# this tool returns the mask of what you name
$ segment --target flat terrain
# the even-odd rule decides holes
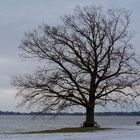
[[[109,130],[101,131],[92,132],[76,133],[62,133],[44,134],[4,134],[6,135],[1,134],[0,136],[0,140],[74,140],[78,139],[83,140],[93,140],[94,137],[94,140],[140,140],[140,126],[132,126],[130,127],[122,127]]]
[[[107,128],[93,127],[85,127],[87,128],[81,127],[71,127],[67,128],[64,128],[52,130],[44,130],[38,131],[24,132],[22,134],[43,134],[58,133],[75,133],[90,132],[101,131],[105,130],[109,130],[111,128]],[[20,134],[22,133],[18,133]]]

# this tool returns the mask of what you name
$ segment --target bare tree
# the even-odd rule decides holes
[[[139,69],[139,64],[136,58],[133,47],[131,43],[132,34],[129,28],[129,21],[130,13],[124,9],[118,10],[112,10],[110,9],[106,11],[100,7],[93,6],[89,7],[79,7],[75,8],[74,14],[63,17],[63,24],[59,26],[49,26],[45,24],[39,27],[39,29],[32,32],[25,33],[25,36],[20,47],[25,57],[37,58],[46,65],[41,69],[37,70],[35,74],[26,74],[22,76],[16,76],[13,80],[13,85],[18,87],[17,95],[22,97],[22,104],[31,107],[36,105],[46,111],[60,111],[75,105],[83,106],[86,110],[86,120],[83,125],[85,127],[89,127],[94,126],[94,111],[96,105],[105,105],[108,103],[113,102],[121,104],[135,102],[137,97],[140,95],[138,91],[139,87],[140,74]]]

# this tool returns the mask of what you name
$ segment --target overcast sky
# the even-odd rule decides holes
[[[36,28],[43,23],[47,23],[51,25],[56,25],[60,23],[60,17],[67,14],[71,13],[76,5],[81,5],[81,6],[94,4],[96,5],[100,5],[106,8],[124,8],[132,11],[131,22],[131,27],[136,33],[134,40],[133,38],[133,43],[136,49],[137,55],[140,55],[140,46],[139,48],[140,40],[140,0],[84,0],[0,0],[0,110],[4,111],[8,110],[9,111],[17,111],[16,106],[18,102],[18,99],[15,99],[15,95],[16,91],[10,84],[11,79],[9,75],[13,75],[17,73],[32,72],[35,68],[37,64],[35,61],[28,60],[24,61],[21,57],[20,59],[18,47],[23,36],[25,31],[32,30]]]

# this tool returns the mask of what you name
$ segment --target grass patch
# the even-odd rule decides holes
[[[64,128],[53,130],[43,130],[39,131],[27,132],[21,134],[39,134],[39,133],[43,134],[41,133],[45,134],[46,132],[46,134],[51,133],[73,133],[88,132],[92,132],[96,131],[105,130],[112,129],[110,128],[106,128],[92,127],[85,127],[87,128],[81,127],[75,127],[71,128]]]

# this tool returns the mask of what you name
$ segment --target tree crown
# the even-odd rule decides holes
[[[85,107],[92,107],[96,104],[104,105],[109,102],[121,103],[132,102],[139,96],[138,90],[140,74],[138,61],[136,59],[133,47],[131,43],[132,35],[129,28],[129,21],[130,13],[124,9],[118,10],[109,10],[105,13],[101,7],[92,6],[90,7],[77,7],[73,15],[64,16],[62,25],[58,26],[51,26],[44,24],[37,30],[25,33],[25,36],[20,47],[24,54],[29,57],[35,57],[48,64],[44,68],[37,70],[37,72],[32,75],[16,76],[13,81],[13,84],[19,88],[18,95],[23,96],[23,104],[28,104],[29,106],[38,105],[46,110],[55,110],[60,111],[68,107],[75,105],[81,105]]]

